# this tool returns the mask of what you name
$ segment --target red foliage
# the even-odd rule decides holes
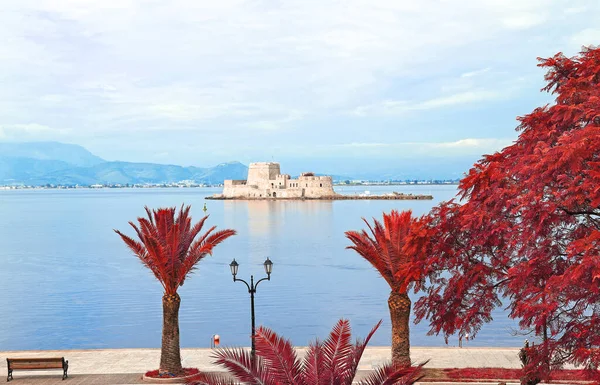
[[[490,368],[456,368],[454,369],[443,369],[445,376],[451,379],[487,379],[510,380],[519,379],[522,375],[522,369]],[[588,371],[582,370],[557,370],[551,374],[550,379],[556,381],[586,381],[590,380]]]
[[[406,293],[411,284],[420,279],[420,272],[413,264],[413,259],[405,251],[405,245],[415,221],[410,210],[401,212],[393,209],[390,214],[383,213],[383,224],[374,218],[374,226],[363,218],[370,232],[363,231],[359,232],[353,231],[345,232],[346,237],[354,244],[346,248],[354,250],[375,267],[389,285],[393,291],[402,294]]]
[[[156,378],[174,378],[175,376],[168,373],[166,373],[160,374],[158,368],[157,370],[149,371],[145,373],[146,378],[147,377]],[[178,377],[185,377],[199,374],[201,372],[196,368],[183,368],[184,374]]]
[[[194,269],[196,264],[207,255],[211,254],[214,247],[229,237],[236,234],[235,230],[228,229],[215,232],[216,226],[211,227],[197,239],[208,216],[206,216],[193,226],[189,214],[190,206],[182,206],[177,216],[176,208],[162,208],[152,211],[146,206],[147,218],[138,217],[139,228],[134,222],[129,222],[137,234],[140,241],[135,240],[117,230],[114,230],[141,261],[147,267],[152,271],[157,279],[163,286],[167,295],[172,295],[176,294],[178,287],[183,285],[188,274]]]
[[[422,228],[414,232],[409,251],[422,252],[420,258],[429,280],[416,286],[426,288],[426,296],[415,305],[417,319],[429,318],[432,333],[475,335],[484,322],[491,321],[491,310],[500,305],[502,297],[507,299],[511,317],[519,319],[521,327],[544,338],[535,348],[539,354],[535,355],[548,368],[569,362],[595,368],[600,362],[600,49],[589,48],[572,59],[559,54],[549,59],[540,59],[540,66],[548,69],[546,90],[556,94],[556,104],[535,109],[531,114],[519,118],[521,132],[517,141],[498,153],[486,156],[475,165],[459,185],[461,204],[451,202],[442,204],[421,222]]]
[[[348,320],[340,320],[334,327],[327,339],[322,342],[318,340],[311,344],[303,360],[299,360],[295,350],[290,341],[279,336],[268,328],[262,327],[258,328],[256,334],[256,359],[254,363],[249,352],[242,349],[219,349],[215,355],[216,363],[226,368],[228,373],[236,379],[232,380],[220,375],[202,373],[191,382],[198,385],[233,385],[241,383],[248,385],[268,384],[311,385],[323,385],[328,384],[351,385],[358,369],[358,364],[366,346],[381,322],[374,327],[365,340],[358,340],[355,344],[351,344],[351,332]],[[364,385],[409,385],[418,381],[422,365],[411,367],[395,367],[387,365],[374,371],[370,377],[360,383]]]

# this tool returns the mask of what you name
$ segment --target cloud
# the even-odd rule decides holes
[[[29,123],[25,124],[14,124],[0,125],[0,139],[7,140],[30,139],[36,139],[40,140],[43,138],[52,137],[56,135],[63,135],[69,132],[68,130],[62,129],[56,129],[45,125],[34,123]]]
[[[382,115],[393,115],[400,114],[412,111],[422,111],[461,105],[483,102],[507,97],[507,95],[497,91],[490,91],[482,89],[477,89],[434,98],[427,100],[411,102],[407,101],[399,101],[389,100],[371,105],[357,107],[352,113],[357,116]]]
[[[40,138],[64,139],[94,146],[101,155],[108,157],[116,150],[141,158],[162,152],[161,147],[168,147],[170,156],[185,156],[186,162],[196,162],[198,151],[176,151],[182,144],[211,138],[215,153],[226,154],[234,144],[230,138],[238,138],[251,148],[276,144],[285,148],[298,141],[307,144],[316,140],[331,143],[347,136],[350,142],[366,142],[362,132],[372,133],[374,142],[383,142],[384,131],[392,143],[403,140],[407,130],[395,129],[404,123],[412,127],[409,140],[426,140],[435,129],[422,122],[438,111],[476,105],[482,109],[468,114],[488,115],[493,104],[510,118],[528,111],[507,104],[520,97],[534,104],[538,100],[513,81],[522,76],[530,82],[537,81],[532,91],[537,94],[542,77],[535,65],[535,57],[562,51],[571,36],[580,45],[594,38],[600,13],[596,0],[581,0],[575,10],[568,0],[466,0],[459,2],[425,0],[418,2],[407,0],[348,0],[343,2],[332,0],[222,0],[218,1],[168,0],[3,0],[0,15],[0,107],[3,115],[0,124],[32,122],[49,127],[73,127],[67,131],[39,131]],[[477,132],[492,128],[468,127],[462,122],[448,122],[448,128],[462,137],[510,135],[512,126],[501,132]],[[32,131],[3,128],[2,135],[24,140],[36,137]],[[373,123],[378,116],[387,117],[386,125]],[[143,139],[143,151],[135,147]]]
[[[510,145],[515,141],[512,139],[484,138],[483,139],[467,138],[451,142],[428,143],[427,146],[434,148],[459,149],[491,149],[498,150]]]
[[[351,148],[362,149],[370,148],[375,149],[389,148],[387,149],[401,149],[412,148],[413,150],[418,149],[426,151],[433,149],[464,150],[468,150],[472,149],[479,150],[491,150],[496,151],[513,143],[513,139],[487,138],[466,138],[454,141],[444,142],[398,142],[396,143],[356,142],[334,145],[331,147],[353,149]]]
[[[487,102],[495,102],[506,100],[512,96],[520,93],[525,86],[529,86],[526,78],[520,77],[513,78],[511,74],[504,71],[492,71],[491,67],[486,67],[478,70],[465,72],[457,76],[440,78],[430,82],[431,88],[419,91],[425,97],[405,100],[385,100],[356,107],[351,111],[352,115],[361,117],[393,115],[401,115],[409,112],[414,113],[452,107],[466,106],[474,104],[481,104]]]
[[[486,68],[481,69],[464,73],[459,76],[462,78],[467,78],[484,74],[490,71],[491,69],[490,67],[486,67]]]
[[[543,13],[524,13],[517,15],[512,15],[503,19],[502,21],[505,26],[510,29],[527,29],[541,24],[547,21],[547,16]]]
[[[597,46],[600,45],[600,28],[586,28],[576,33],[570,37],[570,42],[574,47],[579,49],[583,46],[588,46],[593,45]]]
[[[502,94],[496,91],[491,91],[482,89],[478,89],[459,93],[447,96],[432,99],[413,105],[411,109],[420,110],[426,110],[435,108],[451,106],[496,99],[503,96]]]
[[[300,120],[304,115],[304,113],[300,111],[289,111],[287,114],[280,118],[273,119],[267,120],[262,120],[254,121],[244,124],[247,127],[259,130],[275,130],[285,128],[289,123]]]

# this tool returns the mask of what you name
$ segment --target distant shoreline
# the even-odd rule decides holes
[[[93,186],[52,186],[48,187],[44,186],[16,186],[0,185],[0,191],[7,190],[76,190],[87,189],[92,190],[115,189],[157,189],[161,188],[168,189],[192,189],[215,188],[222,188],[222,185],[192,186],[148,185],[150,186],[111,186],[111,185],[92,187]],[[409,183],[388,183],[366,182],[362,184],[334,184],[334,187],[359,187],[382,186],[414,186],[423,185],[427,186],[438,185],[458,185],[458,182],[446,183],[431,183],[427,182]]]
[[[433,195],[418,195],[398,193],[394,192],[393,194],[383,195],[368,195],[364,194],[358,195],[354,194],[350,195],[337,194],[332,196],[314,197],[290,197],[292,198],[284,197],[226,197],[222,195],[218,195],[208,196],[203,199],[210,200],[229,200],[260,201],[264,200],[269,201],[323,201],[346,200],[433,200]]]

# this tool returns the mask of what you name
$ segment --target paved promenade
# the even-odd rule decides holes
[[[61,382],[60,371],[36,372],[14,371],[15,385],[22,384],[48,385],[53,384],[73,385],[86,384],[133,384],[140,383],[141,374],[149,370],[157,368],[160,358],[160,349],[101,349],[97,350],[26,351],[0,351],[0,374],[6,375],[6,357],[43,357],[64,356],[69,362],[69,382]],[[417,363],[429,360],[426,367],[433,368],[494,367],[521,368],[518,358],[518,348],[464,348],[446,347],[434,348],[412,347],[411,354],[413,361]],[[182,349],[182,360],[184,367],[196,367],[204,371],[215,372],[224,371],[221,367],[214,365],[211,357],[212,349]],[[388,361],[391,354],[389,347],[368,347],[365,352],[359,365],[359,369],[363,374]],[[298,349],[300,354],[304,354],[304,349]]]
[[[39,357],[64,356],[69,362],[69,374],[107,374],[140,373],[156,368],[160,360],[160,349],[100,349],[96,350],[25,351],[0,351],[0,373],[6,371],[6,357]],[[518,348],[462,348],[446,347],[434,348],[412,347],[411,352],[411,357],[415,363],[430,360],[426,367],[433,368],[495,367],[512,368],[521,368],[518,358]],[[214,350],[205,348],[199,349],[184,349],[182,351],[182,362],[184,367],[197,367],[204,371],[218,372],[224,370],[219,366],[213,365],[211,355]],[[359,370],[370,370],[375,367],[388,362],[391,356],[390,347],[367,347],[359,364]],[[300,348],[298,353],[303,355],[304,349]]]

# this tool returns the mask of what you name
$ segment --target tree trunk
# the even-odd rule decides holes
[[[390,313],[392,328],[392,361],[394,365],[411,366],[410,353],[409,317],[410,315],[411,301],[407,293],[401,294],[393,291],[390,295],[388,302]]]
[[[163,297],[163,324],[162,335],[161,358],[159,370],[160,374],[169,373],[178,376],[183,374],[180,352],[180,341],[178,315],[180,304],[180,298],[178,294],[170,295],[165,294]]]

